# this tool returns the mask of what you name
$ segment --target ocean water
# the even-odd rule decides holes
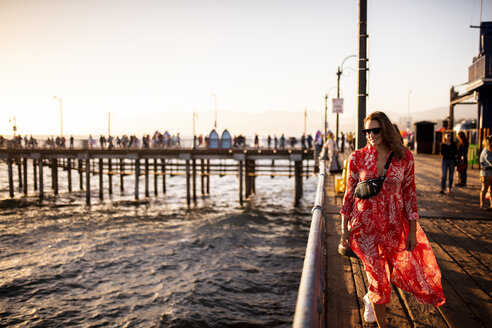
[[[23,327],[291,327],[308,234],[317,181],[315,177],[304,179],[304,195],[300,206],[293,207],[294,178],[257,176],[255,195],[240,208],[238,201],[238,178],[233,175],[210,177],[210,195],[200,196],[200,178],[197,179],[198,201],[187,208],[185,178],[181,176],[167,177],[167,194],[162,195],[162,182],[159,176],[159,195],[153,196],[153,178],[150,182],[150,198],[144,199],[142,176],[140,201],[134,201],[134,176],[125,177],[125,192],[119,192],[119,176],[113,178],[113,195],[108,195],[106,188],[103,201],[98,198],[98,176],[91,177],[92,195],[91,206],[85,206],[85,191],[78,191],[78,173],[72,172],[74,193],[67,193],[66,172],[59,170],[60,194],[54,197],[50,188],[50,172],[45,168],[45,200],[41,204],[29,184],[29,196],[24,197],[18,187],[16,166],[14,172],[16,195],[11,201],[8,196],[7,164],[0,162],[0,326]],[[27,167],[32,184],[32,164]]]

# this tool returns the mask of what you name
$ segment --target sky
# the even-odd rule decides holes
[[[358,0],[105,0],[0,0],[0,135],[11,135],[14,116],[20,134],[60,134],[62,121],[64,135],[108,133],[108,117],[111,134],[140,134],[167,130],[187,135],[193,134],[193,112],[197,113],[195,128],[197,133],[208,133],[213,127],[216,108],[218,131],[244,121],[240,133],[255,133],[255,118],[266,120],[273,133],[303,133],[305,109],[308,129],[323,129],[325,94],[329,95],[329,128],[334,129],[336,116],[331,113],[331,98],[336,98],[337,68],[349,56],[358,54]],[[368,46],[369,66],[367,112],[381,110],[406,116],[413,111],[423,111],[449,105],[450,86],[468,82],[468,67],[478,53],[479,29],[469,27],[480,23],[480,0],[368,0]],[[340,115],[340,124],[354,124],[357,111],[357,58],[350,57],[344,63],[339,92],[344,99],[344,113]],[[492,21],[492,0],[483,0],[482,21]],[[299,115],[280,115],[283,111]]]

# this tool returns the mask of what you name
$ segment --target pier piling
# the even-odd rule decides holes
[[[140,160],[138,157],[135,161],[135,200],[138,200],[139,198],[139,184],[140,166]]]
[[[22,176],[21,159],[19,158],[16,159],[18,171],[18,180],[19,190],[22,190],[23,185],[22,182]]]
[[[9,189],[9,194],[12,199],[14,196],[14,188],[13,175],[13,171],[12,162],[13,162],[11,158],[8,158],[7,163],[8,161],[8,171]]]
[[[28,159],[27,158],[23,158],[23,181],[24,195],[27,196],[28,192],[28,188],[27,177],[28,179],[27,173],[28,175],[27,168],[27,163]]]
[[[72,163],[70,158],[68,158],[67,161],[67,171],[68,187],[68,191],[71,192],[72,192],[72,167],[71,163]]]
[[[197,199],[196,190],[196,161],[194,158],[192,161],[192,182],[193,196],[193,200],[195,203]]]
[[[121,157],[119,161],[120,167],[120,192],[122,193],[124,190],[124,175],[125,165],[123,157],[122,159]]]
[[[44,192],[43,177],[43,160],[41,157],[39,160],[39,197],[40,201],[42,201],[44,196]]]
[[[37,182],[37,163],[36,159],[33,159],[32,164],[33,162],[33,187],[34,191],[37,191],[38,187]]]
[[[89,157],[87,153],[87,157],[85,161],[85,165],[86,181],[86,204],[89,205],[90,205],[91,190],[90,189],[90,171],[91,165]]]
[[[53,185],[54,195],[57,196],[58,194],[58,162],[57,158],[53,158],[52,161],[53,179]]]
[[[162,171],[162,182],[163,194],[166,194],[166,163],[165,159],[161,159]]]
[[[112,195],[113,191],[112,186],[112,178],[113,174],[112,169],[112,159],[110,158],[108,158],[108,194],[111,195]]]
[[[148,198],[149,196],[149,165],[148,158],[145,158],[145,162],[144,160],[145,166],[145,197]]]
[[[158,194],[158,169],[157,158],[154,158],[154,195],[157,196]]]
[[[98,177],[99,175],[99,197],[102,201],[103,197],[103,159],[101,158],[99,158]]]
[[[190,164],[189,160],[186,160],[186,192],[187,204],[189,207],[191,203],[190,190]]]

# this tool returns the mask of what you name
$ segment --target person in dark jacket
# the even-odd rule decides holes
[[[460,131],[458,134],[458,154],[457,169],[459,178],[459,182],[456,186],[466,187],[467,177],[467,168],[469,143],[467,138],[464,132]]]
[[[456,163],[457,151],[457,146],[453,138],[453,131],[446,133],[445,137],[445,141],[441,144],[442,164],[442,170],[441,189],[440,193],[443,194],[445,193],[447,176],[449,175],[448,190],[447,188],[448,193],[451,193],[453,183],[453,179],[454,171]]]

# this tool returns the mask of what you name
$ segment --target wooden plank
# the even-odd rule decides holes
[[[432,247],[442,273],[442,282],[443,288],[446,298],[446,303],[438,309],[450,327],[484,327],[490,322],[490,313],[487,309],[487,305],[483,304],[487,297],[486,295],[449,255],[440,244],[439,237],[439,231],[435,231],[435,227],[430,224],[425,224],[426,228],[427,236],[432,243]],[[489,320],[486,320],[488,316]]]
[[[490,298],[492,290],[492,280],[490,268],[486,263],[490,261],[491,254],[480,252],[477,251],[473,242],[467,235],[445,220],[439,220],[439,223],[431,221],[435,228],[441,230],[443,234],[443,240],[447,241],[447,244],[442,245],[449,255],[455,259],[459,264],[460,266]]]
[[[358,302],[359,306],[359,314],[360,320],[362,324],[362,327],[377,327],[377,322],[371,323],[367,323],[363,318],[365,308],[363,298],[367,292],[367,283],[366,276],[365,272],[361,266],[360,259],[351,257],[350,260],[353,272],[353,276],[356,292],[356,298]]]
[[[492,254],[492,221],[480,220],[467,221],[461,220],[447,220],[459,229],[468,235],[473,241],[477,243],[486,250],[485,254]]]
[[[399,296],[408,312],[411,319],[414,327],[419,328],[435,327],[436,328],[447,328],[448,326],[446,322],[439,311],[436,307],[429,304],[425,304],[421,303],[412,295],[400,289],[396,288]],[[398,325],[393,325],[396,327],[401,327]]]
[[[340,219],[340,215],[327,215],[326,227],[327,235],[327,255],[326,253],[328,271],[327,284],[327,300],[326,298],[327,324],[328,327],[362,327],[362,323],[353,278],[352,270],[349,259],[339,255],[337,251],[340,238],[336,226]]]
[[[408,328],[412,327],[412,324],[398,296],[396,287],[391,286],[392,290],[390,301],[387,305],[386,312],[386,322],[389,327],[401,327]],[[363,262],[357,258],[352,258],[352,267],[354,272],[354,276],[360,276],[363,281],[361,284],[361,287],[363,283],[363,289],[358,289],[359,294],[358,299],[360,303],[361,310],[360,311],[361,318],[363,318],[363,315],[365,308],[363,301],[363,297],[364,297],[368,290],[368,284],[367,275],[365,271]],[[368,327],[375,327],[378,325],[375,323],[371,324],[367,323],[362,319],[363,323]]]

